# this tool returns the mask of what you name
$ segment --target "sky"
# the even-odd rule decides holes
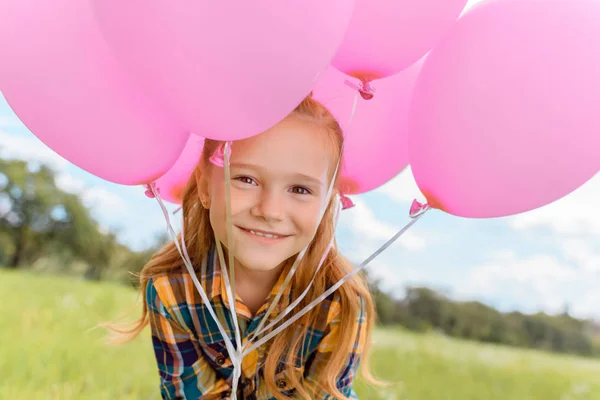
[[[371,275],[380,279],[383,288],[398,296],[402,296],[405,285],[425,285],[437,289],[458,300],[478,300],[504,311],[545,312],[553,313],[562,312],[567,305],[571,314],[578,317],[600,319],[600,173],[571,194],[547,206],[516,216],[492,219],[469,219],[456,217],[434,210],[428,213],[393,245],[371,263],[368,268]],[[136,249],[141,249],[153,243],[157,234],[165,232],[165,219],[156,201],[145,196],[143,187],[117,185],[100,179],[69,163],[47,147],[23,125],[0,94],[0,157],[21,159],[49,164],[57,171],[57,182],[61,189],[79,194],[103,228],[119,229],[121,241]],[[339,248],[353,262],[360,263],[408,222],[408,212],[413,199],[424,201],[409,168],[377,190],[353,198],[356,207],[343,211],[337,233]],[[173,212],[177,207],[169,204],[168,209]]]

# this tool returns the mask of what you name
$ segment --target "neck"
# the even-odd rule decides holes
[[[284,265],[283,263],[279,266],[271,270],[265,271],[249,270],[236,260],[235,265],[235,285],[236,293],[253,314],[257,312],[263,304],[278,280]]]

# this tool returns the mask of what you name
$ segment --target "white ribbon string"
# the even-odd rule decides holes
[[[360,93],[358,90],[355,94],[354,101],[353,99],[353,104],[350,117],[348,121],[348,127],[352,124],[353,118],[354,118],[357,107],[360,94]]]
[[[319,263],[315,271],[311,280],[302,294],[288,306],[272,321],[266,326],[260,330],[257,328],[255,335],[255,337],[271,329],[278,323],[297,306],[308,293],[308,292],[315,280],[321,268],[324,264],[326,258],[333,247],[335,242],[335,235],[333,235],[324,253],[321,258]],[[339,219],[339,214],[341,210],[342,206],[340,201],[336,210],[334,233]]]
[[[184,235],[184,230],[185,222],[182,226],[181,243],[179,241],[170,221],[169,213],[161,199],[159,194],[153,185],[149,185],[151,190],[155,197],[164,215],[167,225],[167,230],[177,249],[192,280],[211,316],[215,322],[219,331],[223,338],[228,353],[232,359],[235,357],[242,357],[235,349],[231,340],[216,314],[204,289],[198,280],[187,251]],[[232,400],[236,399],[235,393],[232,393]]]
[[[296,307],[307,294],[323,264],[334,244],[335,238],[334,234],[318,265],[312,278],[304,292],[268,325],[264,326],[269,316],[275,308],[303,258],[310,244],[306,245],[298,255],[287,276],[282,286],[263,317],[257,328],[247,342],[246,346],[242,346],[241,332],[237,318],[236,307],[234,255],[231,214],[230,157],[231,143],[226,141],[224,151],[224,161],[226,208],[226,226],[228,246],[228,261],[231,277],[230,281],[220,240],[215,236],[217,251],[234,326],[236,348],[216,314],[202,286],[199,282],[188,254],[185,242],[183,223],[180,243],[170,221],[169,214],[153,184],[149,186],[162,210],[166,220],[168,232],[183,260],[185,266],[193,282],[222,336],[233,367],[231,400],[237,400],[237,391],[238,383],[242,373],[242,365],[243,357],[256,349],[304,315],[370,262],[372,258],[388,247],[384,246],[369,259],[357,270],[350,273],[338,283],[283,324],[252,345],[252,341],[256,339],[259,335],[271,329]],[[336,179],[340,169],[344,146],[342,142],[337,164],[327,192],[325,201],[320,211],[317,228],[320,224],[329,203]],[[354,100],[350,118],[348,123],[351,124],[357,107],[359,92],[357,92]],[[337,227],[341,203],[335,213],[335,226]],[[406,229],[413,224],[416,220],[409,224]]]
[[[361,271],[375,258],[390,246],[395,241],[401,236],[421,218],[429,208],[427,208],[424,212],[413,219],[390,239],[357,267],[353,271],[349,273],[321,295],[297,313],[284,323],[263,337],[243,352],[242,356],[246,355],[262,345],[285,329],[307,313],[334,292],[341,286],[355,275]]]
[[[265,314],[262,318],[257,328],[247,342],[246,346],[250,345],[251,341],[255,340],[258,335],[262,330],[269,316],[275,308],[284,292],[285,289],[293,277],[311,243],[310,241],[301,251],[298,255],[275,298],[271,303]],[[334,173],[328,188],[325,201],[321,207],[317,227],[318,228],[321,222],[330,200],[340,166],[343,152],[343,143],[341,149]]]
[[[234,254],[233,229],[231,214],[231,176],[230,165],[231,143],[226,141],[224,148],[224,172],[226,220],[226,229],[228,248],[228,263],[230,274],[228,274],[223,252],[219,239],[215,236],[222,274],[228,298],[229,306],[235,330],[235,338],[237,347],[235,354],[230,356],[233,366],[232,389],[232,399],[235,400],[237,395],[237,389],[242,372],[242,362],[243,358],[242,349],[241,331],[238,322],[236,308],[235,273]],[[231,274],[231,280],[228,278]]]
[[[310,245],[310,241],[299,253],[286,278],[275,298],[270,305],[257,328],[249,339],[244,347],[249,346],[253,340],[265,330],[264,326],[269,316],[273,311],[278,303],[285,289],[291,280]],[[343,141],[342,143],[335,171],[328,188],[326,196],[326,200],[320,211],[317,227],[320,225],[330,199],[341,165],[344,147]],[[356,111],[360,93],[357,91],[354,98],[350,117],[348,121],[348,127],[352,122]],[[306,294],[310,286],[305,291],[299,300],[295,300],[297,305]],[[320,269],[321,265],[320,264],[316,270]],[[314,282],[314,276],[310,283]],[[331,249],[328,247],[327,252]],[[325,261],[323,257],[321,261]],[[280,322],[281,318],[278,319]]]
[[[231,213],[231,174],[230,165],[231,143],[227,142],[225,145],[224,154],[224,165],[226,205],[226,229],[228,245],[228,261],[231,280],[229,278],[224,263],[223,268],[226,286],[226,290],[228,290],[228,296],[231,309],[233,314],[236,331],[236,340],[239,352],[241,349],[241,334],[237,318],[236,309],[235,273],[234,255],[233,228]]]
[[[236,393],[239,380],[241,376],[241,364],[243,356],[241,354],[242,350],[239,324],[237,318],[235,293],[231,287],[221,243],[219,241],[215,236],[217,251],[221,268],[220,269],[228,298],[228,303],[235,332],[236,350],[232,356],[230,353],[230,357],[233,367],[232,390]]]

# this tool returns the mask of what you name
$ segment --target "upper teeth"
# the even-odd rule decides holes
[[[274,239],[279,238],[279,236],[274,234],[258,232],[256,231],[250,230],[249,232],[254,235],[268,238],[272,238]]]

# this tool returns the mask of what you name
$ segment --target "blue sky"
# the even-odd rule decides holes
[[[400,295],[406,284],[424,284],[442,290],[455,298],[481,300],[502,310],[509,310],[561,312],[567,303],[576,316],[600,318],[600,196],[600,174],[593,179],[569,196],[543,208],[517,216],[497,219],[475,220],[460,218],[434,211],[427,214],[393,246],[370,264],[370,273],[379,278],[386,289]],[[153,242],[155,235],[166,230],[163,215],[155,201],[146,197],[142,187],[123,186],[104,181],[74,166],[54,153],[25,128],[0,95],[0,156],[50,164],[58,172],[58,183],[64,190],[79,193],[103,226],[120,229],[120,240],[135,248],[141,248]],[[338,230],[338,241],[342,251],[349,259],[357,263],[365,259],[407,222],[410,203],[414,198],[423,199],[408,169],[386,185],[370,193],[354,197],[357,206],[343,212]],[[168,205],[172,212],[177,206]]]

